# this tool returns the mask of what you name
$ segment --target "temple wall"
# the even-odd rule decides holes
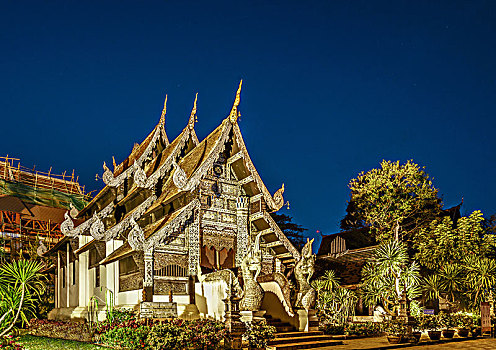
[[[199,283],[195,283],[196,304],[202,317],[215,319],[223,321],[225,313],[225,304],[222,300],[227,298],[226,291],[230,289],[226,282],[222,280],[207,282]]]

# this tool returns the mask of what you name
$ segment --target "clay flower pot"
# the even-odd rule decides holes
[[[402,340],[402,336],[400,335],[388,335],[387,338],[389,343],[392,344],[399,344]]]
[[[456,330],[443,330],[442,333],[444,338],[446,338],[450,339],[454,337],[455,331]]]
[[[430,339],[434,341],[439,340],[440,340],[441,336],[441,331],[428,331],[428,335]]]
[[[422,333],[418,331],[416,332],[412,332],[412,335],[415,339],[417,344],[419,342],[422,335]]]
[[[462,337],[467,337],[469,333],[469,330],[464,328],[460,328],[462,329],[458,329],[458,331],[457,331],[459,336]]]

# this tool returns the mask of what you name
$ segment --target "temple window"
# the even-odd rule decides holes
[[[135,261],[132,256],[130,256],[123,259],[119,260],[119,276],[122,276],[131,274],[139,271],[138,267]]]
[[[100,266],[96,266],[95,269],[95,287],[100,287]]]
[[[166,265],[166,266],[160,269],[154,271],[154,275],[156,276],[165,277],[165,276],[170,277],[187,277],[188,273],[187,269],[178,265]]]

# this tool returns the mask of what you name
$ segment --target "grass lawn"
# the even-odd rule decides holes
[[[24,346],[26,350],[46,350],[50,349],[65,350],[104,350],[102,349],[109,350],[103,347],[87,343],[58,339],[47,338],[28,335],[24,335],[20,337],[18,344]]]

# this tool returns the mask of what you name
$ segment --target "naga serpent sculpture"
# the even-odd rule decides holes
[[[314,273],[315,255],[312,254],[312,244],[315,239],[309,240],[307,238],[307,242],[302,250],[301,259],[296,264],[294,272],[298,287],[298,291],[296,305],[297,308],[302,308],[308,311],[310,309],[314,306],[316,298],[315,291],[310,284],[310,279]]]
[[[241,268],[243,279],[243,296],[240,302],[240,311],[255,311],[260,310],[262,303],[264,292],[261,286],[257,280],[258,275],[260,274],[262,263],[262,252],[260,246],[260,242],[261,232],[256,237],[254,243],[241,262]]]

